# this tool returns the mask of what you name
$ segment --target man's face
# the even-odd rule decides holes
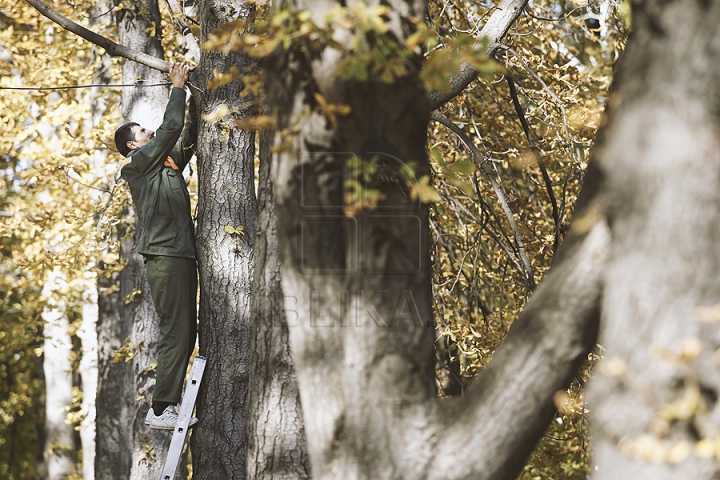
[[[131,127],[135,137],[135,141],[128,142],[128,146],[132,151],[143,146],[151,139],[155,136],[155,131],[154,131],[138,125]]]

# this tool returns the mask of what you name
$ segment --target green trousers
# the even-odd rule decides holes
[[[181,401],[182,388],[190,356],[194,348],[197,331],[197,312],[196,308],[197,282],[197,273],[195,260],[190,258],[163,256],[146,256],[148,282],[155,308],[160,320],[161,339],[159,343],[156,374],[156,383],[153,395],[153,401],[177,404]]]

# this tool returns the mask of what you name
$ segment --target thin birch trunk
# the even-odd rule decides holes
[[[64,275],[55,270],[47,274],[42,294],[46,302],[42,315],[44,323],[44,361],[43,366],[46,388],[46,413],[45,424],[46,440],[44,453],[48,480],[62,480],[74,471],[75,449],[72,426],[65,421],[73,399],[72,378],[72,368],[70,360],[72,349],[72,343],[69,333],[69,321],[65,310],[66,304],[59,291],[65,282]]]
[[[83,457],[82,471],[84,480],[94,480],[95,476],[94,464],[95,460],[95,436],[96,430],[95,425],[96,415],[95,402],[98,380],[98,339],[96,329],[98,317],[97,288],[93,285],[86,290],[84,297],[84,304],[82,310],[82,322],[77,334],[81,341],[82,349],[82,355],[79,367],[79,372],[82,383],[83,400],[80,407],[84,417],[80,426],[80,435]]]

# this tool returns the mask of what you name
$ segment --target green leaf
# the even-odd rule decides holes
[[[476,166],[474,162],[468,159],[462,160],[449,165],[448,169],[454,173],[458,174],[467,175],[474,173]]]

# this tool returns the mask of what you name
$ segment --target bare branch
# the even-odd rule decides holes
[[[552,188],[552,181],[548,173],[544,163],[539,149],[535,143],[533,136],[519,100],[514,79],[509,76],[506,77],[515,109],[520,121],[530,148],[541,171],[549,197],[551,203],[555,227],[553,253],[557,251],[560,241],[561,220],[556,198]]]
[[[500,46],[500,43],[512,25],[522,12],[528,0],[503,0],[490,17],[478,36],[489,41],[486,52],[489,56],[494,57]],[[467,62],[463,62],[457,75],[450,79],[451,90],[443,91],[434,90],[428,93],[432,109],[435,110],[462,92],[477,76],[477,71]]]
[[[512,53],[525,69],[529,73],[542,85],[543,89],[555,102],[556,106],[560,109],[563,116],[563,122],[565,134],[568,140],[567,146],[568,152],[574,164],[577,163],[573,146],[572,147],[573,141],[570,134],[567,119],[567,113],[565,109],[564,104],[560,98],[556,95],[536,72],[532,70],[519,54],[511,48],[500,44],[497,48],[501,48]]]
[[[29,4],[35,8],[43,15],[56,23],[63,28],[83,38],[88,41],[105,49],[110,56],[119,56],[131,60],[163,72],[169,72],[171,63],[144,53],[136,51],[114,42],[74,22],[55,11],[39,0],[26,0]]]
[[[519,254],[524,270],[523,274],[526,279],[529,290],[534,290],[536,286],[533,270],[526,253],[524,242],[510,207],[503,191],[500,187],[495,179],[495,174],[487,165],[482,154],[471,140],[467,136],[464,131],[444,116],[436,112],[432,112],[431,119],[439,122],[447,127],[459,136],[462,141],[470,150],[477,163],[479,164],[488,178],[511,227],[513,231]]]

